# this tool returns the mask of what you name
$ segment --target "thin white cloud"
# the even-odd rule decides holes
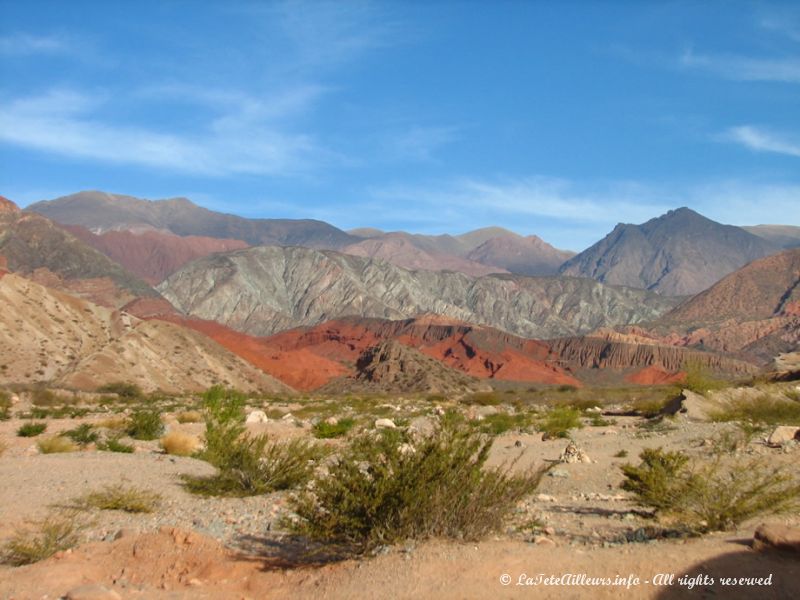
[[[783,136],[752,125],[744,125],[728,129],[723,136],[724,139],[737,143],[757,152],[768,152],[782,154],[796,157],[800,157],[800,142],[793,141]]]
[[[689,48],[680,56],[680,64],[685,68],[705,70],[726,78],[739,81],[768,81],[773,82],[796,83],[800,82],[800,57],[793,56],[782,58],[756,58],[734,55],[720,55],[698,54]]]
[[[48,55],[62,54],[71,51],[71,48],[65,39],[57,36],[41,36],[24,33],[15,33],[0,37],[0,54],[5,56]]]
[[[236,174],[280,175],[297,174],[321,162],[335,160],[335,156],[319,147],[311,136],[299,133],[287,133],[260,121],[253,115],[233,112],[223,114],[209,124],[190,134],[179,134],[105,121],[96,117],[97,109],[104,107],[106,101],[103,97],[91,96],[72,91],[54,91],[44,95],[19,99],[0,104],[0,141],[74,158],[95,160],[102,162],[135,165],[213,176]]]
[[[406,160],[428,162],[434,160],[434,154],[438,149],[457,140],[459,129],[455,127],[429,127],[416,126],[399,133],[389,134],[384,145],[387,152],[391,157]]]

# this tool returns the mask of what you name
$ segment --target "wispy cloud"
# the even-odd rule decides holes
[[[758,58],[736,55],[723,55],[699,54],[688,48],[680,57],[680,65],[685,68],[705,70],[711,72],[728,79],[742,81],[768,81],[773,82],[796,83],[800,82],[800,57],[792,56],[780,58]]]
[[[100,109],[106,106],[107,100],[101,96],[91,96],[70,90],[56,90],[44,95],[18,99],[0,105],[0,141],[80,159],[90,159],[102,162],[135,165],[213,176],[236,174],[286,175],[299,173],[321,162],[337,160],[335,156],[319,147],[311,135],[292,133],[273,127],[245,109],[221,114],[211,122],[191,133],[179,134],[150,128],[119,124],[96,117]]]
[[[800,20],[793,15],[781,14],[777,15],[773,14],[765,17],[761,19],[760,24],[762,28],[780,33],[792,40],[800,42]]]
[[[30,55],[47,55],[62,54],[71,51],[71,46],[64,38],[56,36],[42,36],[19,32],[0,37],[0,55],[10,56],[15,55],[19,56]]]
[[[752,150],[759,152],[766,152],[777,153],[796,157],[800,157],[800,142],[789,139],[785,136],[774,133],[768,130],[751,125],[745,125],[729,128],[722,137],[725,139],[744,146]]]
[[[415,126],[398,133],[390,133],[385,137],[384,148],[389,156],[403,160],[429,162],[434,160],[436,151],[458,139],[459,128],[446,126],[441,127],[429,126]]]

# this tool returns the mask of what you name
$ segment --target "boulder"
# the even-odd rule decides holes
[[[100,584],[84,584],[69,591],[63,596],[68,600],[121,600],[121,596],[117,592],[106,587]]]
[[[332,416],[325,419],[324,423],[331,426],[335,426],[338,425],[339,420],[335,417]]]
[[[382,418],[375,421],[374,425],[376,429],[396,429],[396,425],[392,419]]]
[[[249,424],[265,423],[269,422],[269,419],[265,413],[261,410],[254,410],[247,415],[246,419],[246,423]]]
[[[790,426],[778,426],[770,435],[767,441],[768,445],[776,447],[794,440],[800,440],[800,427]]]
[[[753,549],[757,550],[772,549],[796,553],[800,553],[800,528],[776,524],[772,525],[762,524],[755,530],[753,544]]]

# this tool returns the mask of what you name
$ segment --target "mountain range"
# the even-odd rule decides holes
[[[0,383],[50,382],[89,390],[111,380],[130,379],[148,389],[200,389],[216,382],[278,393],[314,390],[330,393],[353,391],[398,391],[457,394],[486,388],[488,380],[551,385],[598,383],[654,384],[675,382],[688,362],[728,375],[752,374],[781,353],[796,351],[800,342],[800,247],[799,228],[766,224],[745,228],[718,224],[684,207],[638,225],[618,225],[605,239],[578,254],[555,249],[537,237],[489,227],[458,235],[424,235],[366,229],[343,231],[322,222],[243,218],[209,211],[184,199],[153,201],[96,192],[83,192],[19,210],[13,202],[0,197],[0,292],[4,298],[3,343],[16,354],[4,362]]]

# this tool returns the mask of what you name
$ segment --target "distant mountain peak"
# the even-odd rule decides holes
[[[603,239],[565,263],[559,270],[560,274],[591,278],[610,284],[644,288],[670,295],[691,295],[701,292],[723,277],[751,261],[779,251],[776,245],[741,228],[718,223],[687,207],[679,207],[639,225],[620,223]]]
[[[11,213],[20,212],[19,207],[12,201],[0,195],[0,213]]]

